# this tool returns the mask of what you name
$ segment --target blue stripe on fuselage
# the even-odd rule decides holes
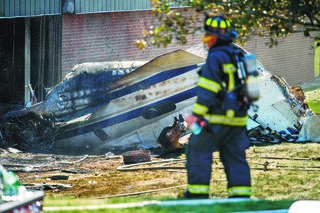
[[[129,120],[142,116],[141,113],[144,108],[157,104],[167,101],[171,101],[175,103],[176,104],[196,96],[196,89],[195,87],[186,91],[170,97],[139,108],[122,114],[102,121],[75,129],[68,131],[65,132],[57,137],[56,139],[64,139],[84,134],[92,131],[97,127],[105,128],[109,126],[115,125]]]
[[[121,97],[135,92],[142,89],[145,89],[160,82],[173,78],[177,76],[198,68],[198,65],[190,65],[192,66],[183,67],[175,69],[164,71],[156,74],[152,76],[151,77],[129,86],[127,86],[119,90],[106,95],[105,98],[106,100],[110,101]]]
[[[156,102],[129,112],[127,112],[118,116],[107,119],[103,121],[68,131],[63,132],[63,134],[58,135],[56,139],[62,139],[72,137],[90,132],[97,127],[105,128],[125,121],[133,119],[140,116],[143,109],[146,107],[166,101],[171,101],[175,103],[175,104],[193,97],[196,95],[195,88],[186,91],[170,97]],[[153,85],[158,83],[172,78],[198,68],[198,65],[194,65],[161,72],[150,77],[137,83],[114,92],[106,95],[105,100],[109,101],[135,92],[139,90],[147,88]]]
[[[101,95],[98,90],[95,94],[90,93],[89,97],[81,97],[84,98],[88,98],[94,100],[91,105],[83,109],[79,110],[74,110],[70,112],[55,116],[59,119],[66,121],[69,121],[85,115],[93,113],[98,109],[103,106],[107,105],[111,101],[120,97],[131,94],[142,89],[145,89],[160,82],[164,81],[198,68],[198,65],[192,65],[190,66],[182,67],[170,70],[163,71],[156,74],[148,78],[131,85],[123,87],[123,85],[118,86],[114,92],[112,90]]]

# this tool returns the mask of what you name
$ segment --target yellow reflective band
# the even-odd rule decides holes
[[[226,113],[226,117],[231,118],[233,118],[235,113],[235,111],[230,109],[228,109]]]
[[[224,21],[220,21],[220,28],[226,28],[227,26],[226,22]]]
[[[210,26],[212,21],[212,19],[211,18],[207,19],[206,24],[206,25]]]
[[[230,27],[231,25],[229,21],[230,20],[226,20],[227,26]]]
[[[206,78],[202,77],[200,77],[198,82],[198,86],[213,92],[218,93],[221,89],[221,88],[220,84],[216,82]]]
[[[234,65],[230,63],[231,64],[223,64],[223,70],[225,74],[226,72],[229,76],[229,81],[228,90],[229,92],[233,90],[234,90],[235,86],[235,81],[234,74],[236,71],[236,69]]]
[[[208,121],[211,124],[221,124],[235,126],[245,126],[247,124],[248,116],[242,117],[234,117],[230,118],[225,115],[209,114],[208,114],[204,116]]]
[[[235,65],[231,63],[229,64],[223,64],[223,69],[224,73],[234,73],[236,70],[235,66],[233,66]]]
[[[190,193],[197,194],[208,194],[209,190],[209,185],[196,185],[188,184],[187,189]]]
[[[231,196],[238,196],[236,195],[243,196],[251,196],[252,194],[252,187],[248,186],[239,186],[235,187],[232,187],[228,189],[228,195]]]
[[[218,27],[218,21],[217,20],[213,20],[213,22],[211,24],[212,27]]]
[[[205,115],[208,111],[208,107],[207,107],[203,105],[201,105],[197,103],[196,104],[195,102],[194,107],[192,111],[197,114],[201,115]]]

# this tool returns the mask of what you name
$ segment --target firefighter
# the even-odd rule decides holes
[[[197,99],[194,105],[191,115],[187,115],[185,119],[189,126],[195,123],[204,122],[206,125],[198,135],[194,134],[190,136],[188,145],[186,149],[187,163],[187,173],[188,183],[187,190],[179,193],[179,198],[208,198],[212,164],[212,153],[216,151],[220,151],[220,159],[224,166],[224,170],[228,181],[227,190],[229,199],[238,197],[247,198],[251,197],[251,184],[250,169],[246,157],[245,151],[249,148],[250,142],[246,132],[246,125],[248,117],[247,110],[249,106],[244,100],[240,91],[241,85],[237,73],[236,63],[232,58],[232,52],[234,49],[232,42],[238,35],[234,30],[230,29],[230,23],[225,17],[217,16],[206,16],[204,24],[205,36],[202,41],[207,44],[209,50],[206,62],[202,69],[197,86]]]

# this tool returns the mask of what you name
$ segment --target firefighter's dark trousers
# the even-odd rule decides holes
[[[191,135],[189,141],[186,151],[187,158],[188,194],[195,195],[195,197],[198,195],[208,195],[212,168],[212,154],[215,150],[220,152],[220,158],[223,164],[228,183],[228,197],[250,197],[251,193],[251,186],[250,169],[246,157],[245,150],[249,148],[250,142],[246,132],[246,127],[219,125],[217,130],[214,132],[206,128],[205,127],[199,135]]]

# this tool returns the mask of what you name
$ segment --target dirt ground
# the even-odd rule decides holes
[[[57,197],[62,196],[68,196],[76,198],[105,198],[119,196],[141,195],[151,193],[158,190],[170,193],[175,191],[186,184],[186,177],[184,167],[185,160],[180,158],[184,156],[184,148],[169,150],[156,149],[151,152],[150,161],[145,165],[141,162],[138,167],[133,164],[124,164],[123,155],[115,155],[111,153],[106,153],[106,155],[83,155],[79,156],[67,155],[45,154],[21,153],[10,153],[3,150],[0,156],[0,163],[9,171],[13,171],[19,178],[21,183],[30,190],[43,190],[47,197],[53,196]]]
[[[22,184],[30,190],[44,190],[46,197],[54,197],[87,198],[91,199],[99,198],[104,199],[116,197],[132,197],[153,198],[157,196],[173,198],[177,196],[178,192],[186,188],[187,180],[185,165],[185,148],[179,148],[167,150],[159,149],[150,150],[150,161],[134,164],[124,164],[124,154],[113,154],[109,152],[104,155],[69,155],[28,153],[0,150],[0,163],[9,171],[13,171],[19,178]],[[319,147],[317,143],[309,143],[303,144],[287,143],[269,144],[251,146],[247,152],[248,161],[252,170],[253,181],[257,188],[263,187],[265,191],[269,191],[268,197],[280,198],[276,188],[278,183],[273,181],[267,182],[274,175],[282,179],[284,186],[287,182],[286,177],[291,177],[295,171],[298,181],[305,181],[301,172],[309,172],[316,175],[319,170],[318,158],[314,161],[309,159],[319,155]],[[219,152],[213,154],[211,193],[210,197],[223,198],[227,197],[226,187],[227,183],[222,164],[219,159]],[[293,196],[306,196],[305,198],[311,199],[313,195],[306,195],[305,184],[297,184],[301,186],[298,190],[295,185],[296,194],[284,192],[283,199],[287,199]],[[255,191],[255,198],[266,194],[259,191]],[[260,181],[264,177],[267,181]],[[316,177],[313,181],[318,182]]]

